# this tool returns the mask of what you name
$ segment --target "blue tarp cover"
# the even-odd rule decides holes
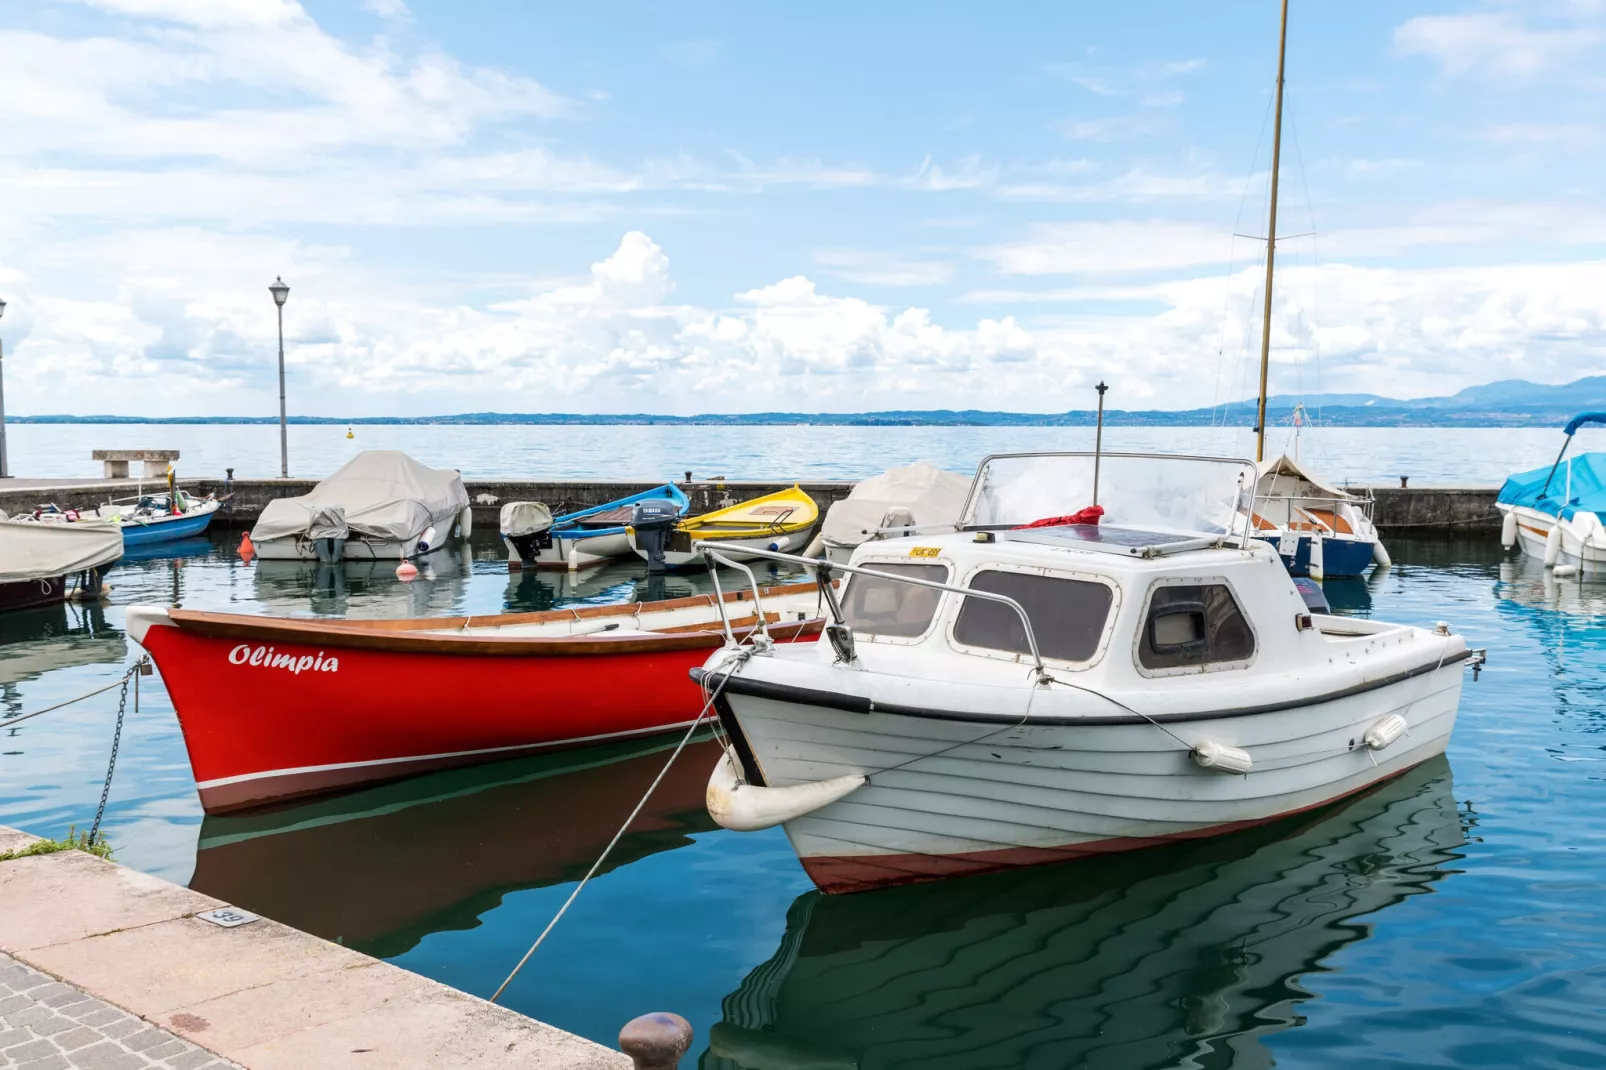
[[[1551,465],[1510,476],[1503,485],[1498,499],[1499,503],[1524,506],[1569,520],[1578,511],[1597,513],[1606,518],[1606,453],[1585,453],[1574,457],[1564,458],[1551,477]],[[1548,476],[1549,486],[1542,495]]]

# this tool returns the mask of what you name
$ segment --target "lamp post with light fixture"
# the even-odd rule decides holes
[[[280,415],[281,461],[281,478],[288,478],[285,384],[283,330],[283,318],[282,309],[287,299],[290,288],[282,282],[282,277],[276,277],[275,283],[268,287],[277,307],[279,344],[278,359],[278,375]]]
[[[0,478],[9,478],[10,474],[6,446],[3,389],[3,341],[0,341]],[[6,305],[5,300],[0,300],[0,316],[3,316]]]

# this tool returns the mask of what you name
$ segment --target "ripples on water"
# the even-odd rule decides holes
[[[403,449],[431,466],[460,469],[468,478],[523,478],[680,479],[688,469],[700,478],[761,479],[856,479],[921,459],[967,474],[990,452],[1093,449],[1093,429],[1036,427],[885,427],[543,426],[361,425],[349,441],[343,427],[295,424],[288,429],[291,474],[321,479],[363,448]],[[1560,430],[1527,428],[1327,428],[1304,435],[1302,458],[1331,480],[1391,484],[1403,473],[1421,484],[1499,484],[1509,473],[1551,463],[1561,443]],[[181,450],[180,474],[219,476],[230,466],[240,478],[276,476],[280,469],[277,425],[13,425],[7,429],[12,471],[19,475],[98,477],[101,465],[90,460],[91,448],[172,448]],[[1245,429],[1197,427],[1112,427],[1105,430],[1104,448],[1114,451],[1158,451],[1253,457],[1255,441]],[[1606,449],[1606,429],[1586,428],[1577,434],[1576,450]],[[1290,428],[1276,428],[1267,436],[1269,453],[1293,452]]]
[[[1391,572],[1328,588],[1343,611],[1423,624],[1446,618],[1491,654],[1481,681],[1468,683],[1450,754],[1344,805],[1238,835],[1030,871],[830,899],[813,892],[779,830],[742,836],[714,829],[701,804],[712,748],[705,741],[676,766],[614,857],[508,993],[512,1007],[608,1043],[624,1020],[647,1009],[676,1009],[694,1021],[704,1069],[1072,1067],[1605,1066],[1606,838],[1606,585],[1557,584],[1527,562],[1506,562],[1491,543],[1398,543]],[[671,743],[659,740],[449,772],[262,812],[202,819],[175,720],[158,678],[150,678],[126,733],[107,823],[119,859],[481,995],[490,993],[585,871],[659,767]],[[0,617],[0,714],[35,709],[112,680],[138,651],[121,633],[123,605],[176,602],[204,608],[362,616],[469,613],[686,593],[696,579],[651,586],[628,564],[579,578],[507,574],[493,540],[407,587],[382,568],[321,573],[314,566],[240,566],[219,538],[182,547],[190,556],[119,564],[106,608],[65,607]],[[104,770],[113,705],[110,695],[0,732],[0,821],[51,834],[91,816]]]

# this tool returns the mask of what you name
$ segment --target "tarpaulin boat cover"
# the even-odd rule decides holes
[[[1570,519],[1578,512],[1593,512],[1606,519],[1606,453],[1585,453],[1564,460],[1552,470],[1552,465],[1513,475],[1505,481],[1498,498],[1499,503],[1527,507],[1554,516]]]
[[[416,537],[431,526],[436,526],[440,540],[446,538],[450,525],[470,502],[458,472],[428,468],[400,451],[372,450],[360,453],[306,495],[272,501],[266,506],[249,535],[253,542],[311,534],[317,516],[327,520],[327,512],[319,514],[319,507],[335,506],[342,510],[349,531],[378,540],[403,541]]]
[[[822,537],[839,546],[857,546],[868,538],[864,531],[904,524],[904,516],[882,523],[894,509],[906,512],[914,527],[957,523],[970,487],[971,478],[938,468],[929,462],[920,461],[911,465],[894,468],[858,483],[847,498],[830,505],[822,527]]]
[[[108,523],[37,522],[26,520],[0,521],[0,583],[24,582],[58,577],[109,564],[123,555],[123,538],[120,526]]]
[[[553,517],[549,507],[539,502],[509,502],[502,506],[499,518],[499,526],[502,534],[511,537],[538,534],[549,529],[553,523]]]
[[[1350,499],[1356,497],[1346,491],[1330,485],[1310,473],[1297,462],[1284,455],[1272,461],[1263,463],[1259,468],[1257,483],[1257,495],[1261,497],[1308,498],[1329,499]]]

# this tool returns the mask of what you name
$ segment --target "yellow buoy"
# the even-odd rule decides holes
[[[345,437],[348,439],[354,439],[354,434],[351,428],[349,426]]]

